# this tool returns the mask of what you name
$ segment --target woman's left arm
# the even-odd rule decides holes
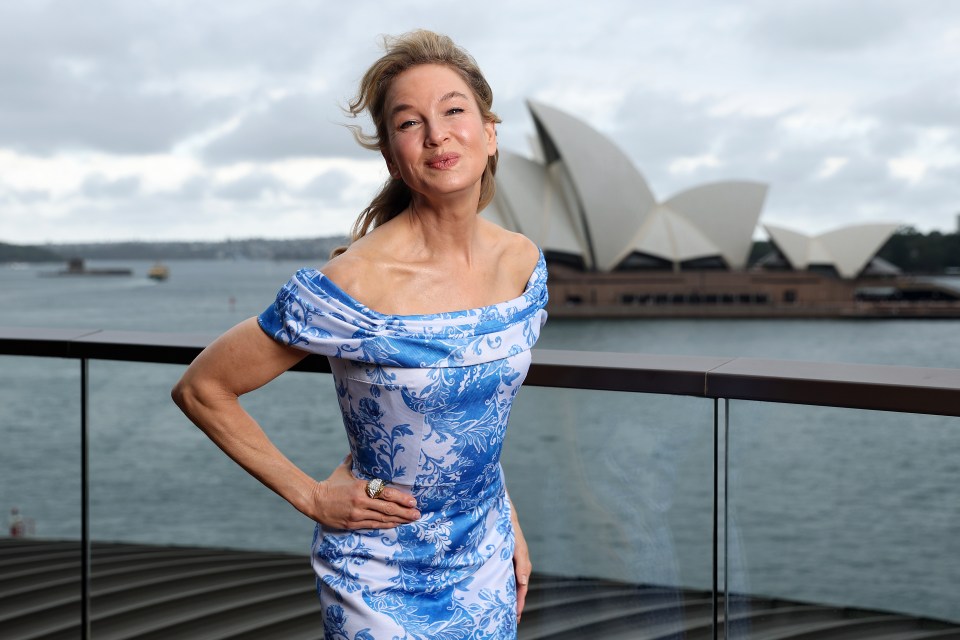
[[[513,559],[516,583],[517,607],[517,619],[519,623],[522,612],[529,584],[529,580],[532,570],[528,547],[519,524],[516,508],[511,501],[511,517],[515,538],[515,546]]]

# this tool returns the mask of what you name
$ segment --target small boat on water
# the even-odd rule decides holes
[[[51,273],[47,272],[39,273],[43,276],[130,276],[133,274],[132,269],[124,268],[87,268],[82,258],[73,258],[68,261],[67,269]]]
[[[161,263],[158,262],[151,267],[148,271],[148,278],[159,281],[165,281],[169,276],[169,268]]]

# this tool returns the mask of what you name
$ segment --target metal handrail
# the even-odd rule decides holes
[[[925,368],[909,366],[813,362],[704,356],[680,356],[536,349],[525,384],[534,386],[619,391],[839,407],[960,417],[960,369]],[[178,364],[189,364],[216,336],[209,334],[159,333],[101,330],[43,329],[0,327],[0,355],[13,355]],[[310,356],[296,365],[292,370],[330,373],[326,357]]]

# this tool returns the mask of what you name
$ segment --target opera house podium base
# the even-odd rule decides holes
[[[142,639],[255,639],[321,639],[323,624],[307,557],[289,554],[189,547],[173,547],[103,542],[93,544],[92,634],[97,640]],[[629,584],[604,580],[534,574],[519,631],[520,639],[621,639],[712,638],[713,600],[711,592]],[[80,637],[80,544],[75,541],[48,541],[29,539],[0,539],[0,637],[21,640],[65,640]],[[882,638],[886,640],[915,640],[960,638],[959,624],[889,613],[751,596],[737,596],[729,602],[731,638],[779,639]],[[722,620],[723,597],[719,601]]]

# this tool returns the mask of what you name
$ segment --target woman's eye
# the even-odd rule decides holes
[[[459,107],[456,107],[449,109],[447,113],[450,115],[462,113],[464,112],[464,109]]]
[[[406,129],[416,124],[416,121],[411,120],[407,120],[400,123],[398,127],[400,129]]]

